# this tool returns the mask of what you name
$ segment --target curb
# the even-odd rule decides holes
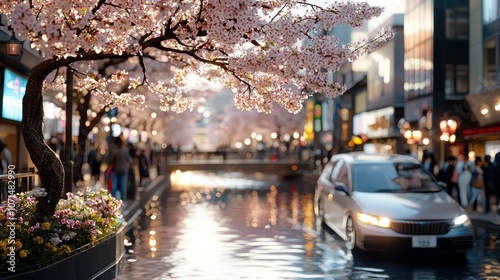
[[[168,189],[168,179],[164,175],[160,175],[152,180],[150,184],[148,184],[146,188],[139,190],[139,199],[129,200],[131,202],[130,205],[123,209],[122,215],[124,220],[127,224],[125,232],[132,228],[134,221],[143,213],[143,209],[149,199],[151,199],[154,195],[159,196]]]

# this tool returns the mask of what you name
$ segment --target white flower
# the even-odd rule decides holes
[[[48,193],[46,193],[44,188],[35,188],[27,193],[27,196],[30,197],[35,197],[37,198],[45,196]]]
[[[53,245],[55,246],[62,242],[62,240],[58,237],[54,237],[50,239],[49,242]]]

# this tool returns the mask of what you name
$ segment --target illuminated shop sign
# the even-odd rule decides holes
[[[3,95],[2,100],[2,118],[9,119],[15,121],[22,122],[22,100],[24,96],[26,88],[27,79],[19,75],[8,69],[4,69],[4,74]]]
[[[368,112],[364,112],[353,116],[353,135],[365,135],[369,138],[383,138],[390,137],[391,123],[393,123],[394,107],[387,107],[385,108]]]

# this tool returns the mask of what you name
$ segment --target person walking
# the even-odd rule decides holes
[[[1,159],[4,172],[3,171],[4,175],[6,172],[7,174],[8,168],[12,163],[12,154],[8,147],[6,145],[3,149],[3,150],[1,153]]]
[[[2,139],[0,139],[0,174],[7,174],[9,169],[9,167],[12,163],[12,155],[6,144],[4,143]],[[1,190],[0,202],[1,201],[5,201],[8,199],[7,184],[7,180],[2,180],[0,184]]]
[[[129,168],[132,163],[133,162],[128,150],[126,149],[125,144],[121,137],[116,137],[113,141],[115,145],[111,150],[109,164],[112,165],[112,196],[117,197],[117,191],[121,192],[120,193],[120,199],[125,200],[126,196],[127,180],[128,176]]]
[[[497,212],[500,216],[500,152],[496,152],[493,163],[493,174],[492,178],[493,184],[495,190],[496,204],[497,208]]]
[[[469,202],[468,197],[471,187],[472,177],[472,171],[471,171],[474,167],[474,163],[465,162],[462,167],[462,171],[461,171],[458,179],[459,199],[460,204],[463,208],[467,208],[469,206]]]
[[[484,158],[484,162],[481,168],[483,170],[484,188],[485,208],[484,213],[489,213],[491,210],[491,196],[495,196],[496,193],[494,188],[493,181],[493,169],[494,167],[492,162],[491,161],[491,156],[487,154]]]
[[[456,157],[453,156],[449,156],[446,162],[444,162],[436,177],[437,180],[446,184],[446,190],[449,195],[453,197],[453,189],[457,189],[457,196],[456,200],[459,201],[459,194],[460,192],[458,186],[456,182],[452,182],[452,177],[455,170]]]
[[[102,156],[99,150],[99,144],[95,143],[90,151],[89,151],[87,159],[89,165],[91,170],[91,179],[93,183],[95,183],[99,182],[100,178],[102,160]]]
[[[137,186],[136,181],[135,168],[136,148],[134,144],[130,142],[127,142],[126,146],[126,150],[128,150],[131,160],[132,158],[132,162],[129,166],[128,174],[127,177],[127,193],[126,195],[127,199],[135,199],[136,195],[136,190]]]
[[[143,148],[139,146],[137,150],[136,157],[138,158],[139,178],[140,176],[139,186],[144,189],[147,180],[150,178],[150,174],[149,170],[150,166],[150,161],[146,155],[144,148]]]
[[[436,167],[437,161],[433,153],[429,152],[427,152],[423,159],[423,162],[422,162],[424,169],[431,173],[434,176],[436,176]]]
[[[484,198],[484,184],[483,171],[481,167],[482,165],[482,158],[480,157],[476,157],[474,162],[474,166],[471,166],[472,178],[472,182],[470,188],[471,198],[469,204],[474,212],[478,209],[477,208],[478,201],[482,201]],[[476,180],[478,180],[478,182],[476,185]]]

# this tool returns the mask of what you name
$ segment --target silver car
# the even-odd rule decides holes
[[[418,160],[410,156],[398,155],[371,154],[359,152],[334,155],[326,165],[317,182],[314,200],[315,204],[315,212],[318,218],[346,242],[347,249],[354,251],[359,249],[370,251],[414,249],[421,251],[434,250],[442,252],[463,254],[474,246],[474,236],[469,218],[462,207],[445,191],[432,175],[424,170]]]

